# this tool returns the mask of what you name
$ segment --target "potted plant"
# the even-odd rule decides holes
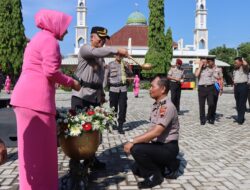
[[[58,129],[59,141],[61,147],[64,153],[71,158],[75,160],[79,160],[91,158],[95,153],[100,143],[100,137],[101,133],[105,130],[111,131],[114,124],[116,124],[116,119],[114,109],[102,107],[92,107],[87,110],[77,110],[77,111],[69,109],[62,109],[58,111],[57,118]]]

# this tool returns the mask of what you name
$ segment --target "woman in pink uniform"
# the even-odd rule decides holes
[[[133,84],[133,89],[134,95],[137,99],[138,98],[140,86],[140,77],[139,79],[138,75],[135,75],[134,81]]]
[[[5,89],[6,93],[10,94],[10,93],[11,89],[10,91],[11,85],[11,80],[9,76],[10,75],[7,75],[5,83]]]
[[[60,72],[61,58],[60,50],[58,40],[63,40],[64,35],[67,33],[67,29],[70,23],[72,18],[64,13],[50,10],[40,10],[35,17],[36,26],[41,29],[32,39],[27,45],[24,55],[24,59],[22,68],[22,72],[13,92],[11,100],[11,105],[13,105],[17,121],[18,145],[19,169],[19,190],[58,190],[57,146],[56,133],[56,125],[55,116],[56,112],[55,99],[55,83],[70,87],[76,90],[80,90],[80,86],[78,82]]]

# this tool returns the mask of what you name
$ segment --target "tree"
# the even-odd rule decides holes
[[[164,31],[165,27],[164,12],[164,0],[156,0],[158,1],[153,0],[149,0],[149,7],[150,11],[149,22],[149,28],[148,39],[149,37],[148,44],[149,48],[152,48],[157,50],[158,51],[164,50],[165,48]]]
[[[213,49],[210,50],[209,54],[212,55],[216,55],[216,59],[223,61],[231,65],[229,66],[231,67],[223,69],[223,74],[227,84],[232,84],[232,73],[234,66],[233,68],[234,62],[234,58],[236,57],[237,53],[236,49],[232,48],[227,48],[226,45],[222,45],[224,46],[217,47]]]
[[[2,65],[3,72],[7,74],[11,75],[14,80],[19,76],[22,64],[23,58],[24,49],[26,45],[26,38],[24,32],[23,19],[21,10],[22,8],[21,0],[1,0],[0,3],[0,62]]]
[[[165,27],[164,12],[164,0],[149,0],[149,6],[148,4],[150,11],[149,22],[148,43],[149,49],[145,57],[145,62],[150,63],[153,65],[153,69],[150,71],[145,71],[142,73],[144,77],[152,77],[157,73],[164,73],[165,59],[165,45],[166,47],[164,31]]]
[[[165,44],[166,42],[165,51],[166,58],[165,67],[165,72],[167,71],[171,64],[172,59],[173,55],[173,43],[172,32],[171,28],[167,28],[169,29],[167,30],[165,40],[166,40]]]
[[[246,42],[248,43],[243,43],[239,45],[237,49],[239,53],[239,56],[245,57],[244,58],[248,63],[249,65],[250,63],[250,42]]]
[[[210,50],[209,54],[212,55],[216,55],[216,58],[229,64],[232,65],[234,64],[234,59],[236,56],[237,55],[237,51],[233,48],[227,48],[226,45],[222,45],[224,46],[220,46]]]

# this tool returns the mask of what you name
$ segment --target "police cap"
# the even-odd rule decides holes
[[[106,33],[108,33],[108,30],[106,28],[98,26],[94,26],[96,27],[92,27],[91,31],[91,35],[92,33],[96,33],[100,38],[105,38],[110,39],[110,36]]]

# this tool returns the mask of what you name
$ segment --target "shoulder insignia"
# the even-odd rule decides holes
[[[160,116],[163,117],[165,114],[167,110],[167,107],[165,106],[161,106],[159,112],[160,112]]]

